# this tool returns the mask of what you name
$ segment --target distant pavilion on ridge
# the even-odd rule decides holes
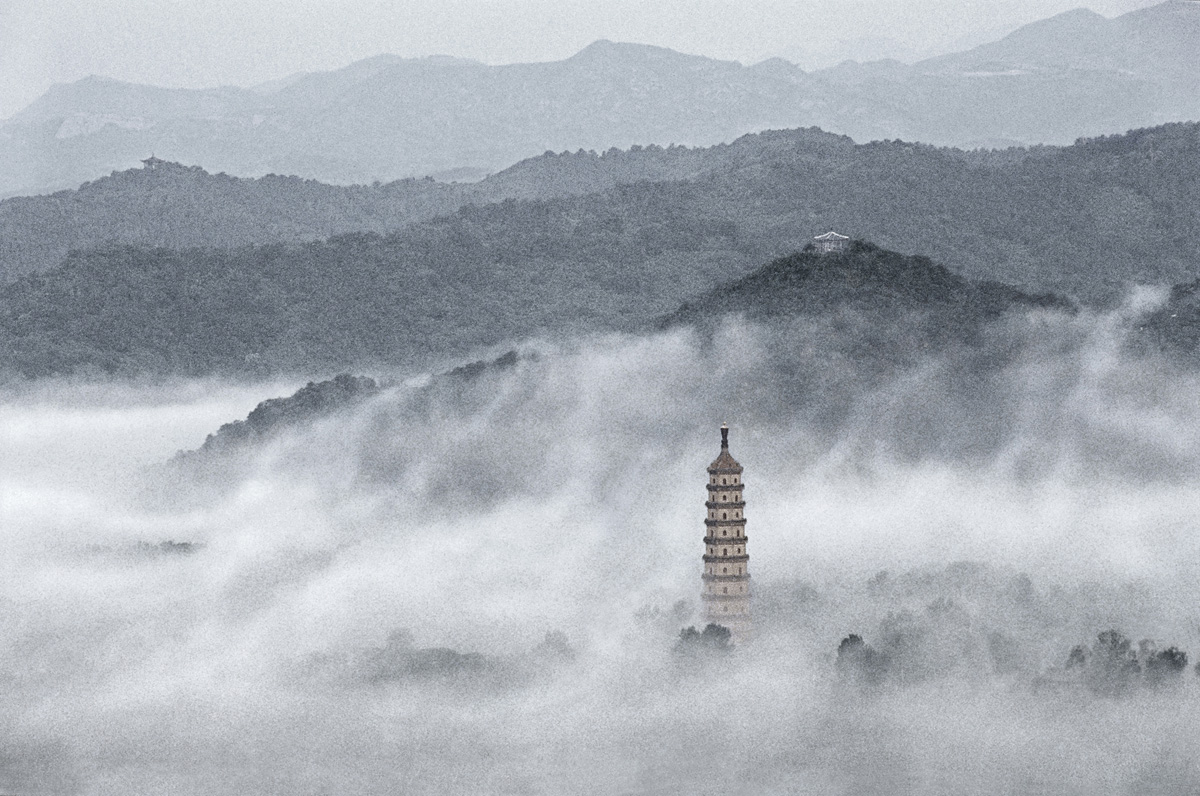
[[[813,243],[817,251],[822,254],[841,252],[846,250],[850,237],[831,231],[817,236],[813,238]]]

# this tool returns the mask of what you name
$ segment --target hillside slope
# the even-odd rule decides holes
[[[117,172],[73,190],[0,201],[0,281],[57,266],[70,250],[109,244],[126,244],[177,249],[193,247],[227,248],[243,245],[313,241],[348,232],[391,233],[410,223],[449,214],[467,204],[486,204],[509,199],[543,199],[606,190],[625,182],[679,180],[711,171],[723,162],[718,151],[682,148],[638,147],[629,151],[611,150],[603,154],[547,155],[527,160],[474,184],[407,179],[384,184],[341,186],[275,174],[255,179],[233,177],[158,159],[141,168]],[[836,137],[814,132],[813,141]]]
[[[711,286],[722,281],[722,262],[698,256],[674,271],[646,274],[635,260],[605,263],[592,255],[609,248],[603,230],[591,230],[585,248],[569,251],[543,237],[536,261],[521,251],[486,243],[462,224],[441,224],[437,239],[351,235],[299,247],[259,247],[228,252],[107,249],[72,259],[50,275],[25,277],[0,296],[0,372],[28,377],[84,372],[181,374],[303,372],[400,365],[465,354],[477,347],[533,335],[648,329],[656,318],[694,293],[697,280]],[[1009,287],[975,285],[921,258],[907,258],[861,246],[848,267],[837,257],[819,263],[835,270],[866,264],[868,279],[843,283],[841,278],[814,278],[801,294],[778,289],[780,263],[772,264],[735,288],[733,297],[752,301],[756,314],[775,312],[782,302],[815,315],[855,304],[881,316],[932,310],[945,331],[949,306],[971,321],[957,326],[963,334],[1009,305],[1069,307],[1062,299],[1035,300]],[[681,233],[702,243],[705,235],[722,235],[719,223],[699,224]],[[715,305],[710,297],[695,306],[713,311],[746,308]],[[811,255],[800,255],[793,262],[811,264]],[[675,320],[689,319],[686,309]]]

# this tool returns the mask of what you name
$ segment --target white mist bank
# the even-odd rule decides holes
[[[1177,688],[1118,697],[1034,692],[1032,680],[1111,627],[1200,655],[1198,504],[1197,375],[1122,356],[1100,318],[1055,320],[995,368],[963,378],[953,357],[842,390],[846,364],[813,351],[779,364],[779,340],[759,328],[730,324],[710,344],[686,332],[531,347],[517,365],[466,379],[415,380],[219,463],[229,482],[199,486],[186,473],[151,494],[147,472],[271,395],[238,384],[151,393],[113,385],[11,397],[1,408],[0,532],[3,536],[0,789],[20,793],[667,793],[768,792],[891,793],[1193,793],[1200,781],[1191,725],[1199,689],[1190,665]],[[708,673],[680,669],[670,652],[680,625],[697,622],[705,467],[716,455],[720,421],[730,422],[733,452],[746,468],[751,563],[763,635]],[[314,653],[347,660],[406,628],[416,643],[522,662],[548,630],[564,631],[578,657],[514,683],[437,678],[374,684],[308,673]],[[934,664],[921,680],[863,693],[839,681],[832,663],[839,639],[855,631],[874,643],[906,610]],[[978,644],[1000,634],[1017,661],[1006,671]],[[167,540],[203,545],[189,554],[146,550]]]

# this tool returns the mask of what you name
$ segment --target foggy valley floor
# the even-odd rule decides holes
[[[1196,796],[1200,788],[1200,296],[1200,93],[1200,1],[1108,0],[1094,11],[1039,2],[987,8],[988,30],[951,44],[972,9],[819,8],[801,3],[725,8],[405,7],[345,2],[282,16],[256,7],[171,9],[163,18],[120,1],[85,13],[19,1],[0,27],[0,61],[20,66],[0,97],[33,96],[34,79],[63,79],[0,128],[0,439],[0,796],[381,796],[393,794],[707,796]],[[801,52],[874,52],[916,35],[945,54],[800,69]],[[754,631],[745,637],[708,622],[701,593],[738,608],[748,552]],[[453,39],[456,57],[427,55]]]
[[[1036,312],[999,323],[971,351],[949,348],[882,370],[817,343],[817,320],[793,320],[784,328],[731,317],[709,329],[519,343],[514,356],[451,374],[375,373],[380,389],[340,409],[195,459],[172,459],[268,397],[290,395],[306,381],[145,383],[62,381],[7,386],[0,413],[3,631],[0,792],[61,794],[190,793],[1194,793],[1200,782],[1193,725],[1200,694],[1196,499],[1200,470],[1200,373],[1122,344],[1142,308],[1104,314]],[[745,474],[758,638],[727,653],[676,650],[680,628],[698,623],[704,481],[724,419]],[[1185,669],[1155,681],[1147,665],[1107,678],[1101,632],[1156,643],[1142,658],[1173,645],[1192,654]],[[854,632],[887,662],[875,668],[838,665],[839,642]],[[1066,667],[1077,645],[1089,662]]]

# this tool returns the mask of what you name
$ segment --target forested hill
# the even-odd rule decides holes
[[[453,183],[408,179],[384,184],[340,186],[275,174],[253,180],[210,173],[199,167],[157,160],[153,168],[129,169],[82,185],[79,189],[40,196],[11,198],[0,202],[0,281],[59,265],[71,249],[85,249],[104,244],[128,244],[176,249],[194,247],[227,248],[243,245],[305,242],[350,232],[391,233],[408,224],[451,213],[467,204],[487,204],[509,199],[545,199],[603,191],[624,183],[691,179],[725,167],[732,158],[754,158],[759,147],[758,136],[748,136],[732,147],[697,148],[648,146],[597,153],[550,153],[518,163],[477,183]],[[852,140],[814,130],[790,132],[789,141],[813,158],[854,150]]]
[[[118,247],[71,259],[52,274],[24,277],[0,295],[0,371],[30,377],[80,372],[201,374],[324,371],[412,363],[535,334],[651,328],[656,317],[725,275],[722,261],[705,258],[702,246],[727,234],[715,221],[675,233],[696,243],[692,259],[661,263],[652,275],[640,267],[633,248],[622,251],[609,231],[576,227],[571,247],[544,236],[532,256],[524,249],[537,236],[517,236],[521,249],[484,245],[465,225],[448,223],[423,229],[439,235],[418,240],[401,236],[350,235],[299,247],[257,247],[230,252],[147,250]],[[828,267],[804,286],[796,275],[811,276],[812,254],[774,264],[735,286],[728,303],[713,292],[675,320],[696,320],[734,309],[769,315],[783,306],[815,315],[852,304],[881,315],[928,310],[966,320],[957,327],[967,334],[1008,306],[1070,306],[1062,299],[1034,299],[1008,287],[971,283],[922,258],[907,258],[860,244],[850,260],[834,256],[820,263]],[[605,262],[602,252],[619,255]]]
[[[224,424],[214,434],[209,434],[200,448],[189,451],[179,451],[173,460],[179,464],[201,461],[269,439],[288,429],[300,427],[357,404],[380,393],[380,386],[371,378],[340,374],[331,379],[317,383],[310,382],[290,396],[263,400],[242,420],[237,420]]]
[[[1052,293],[1030,294],[1000,282],[968,280],[923,256],[906,256],[863,241],[851,241],[843,252],[822,253],[809,246],[806,250],[776,260],[742,278],[716,288],[688,302],[660,322],[663,328],[683,324],[707,324],[733,312],[754,319],[787,318],[799,315],[817,316],[846,311],[861,311],[875,322],[917,312],[930,333],[944,340],[961,340],[963,336],[1010,310],[1045,309],[1072,312],[1076,309],[1070,300]]]
[[[850,139],[809,129],[767,132],[706,149],[645,147],[622,151],[549,155],[527,160],[474,186],[415,181],[347,189],[284,177],[245,181],[178,167],[121,173],[78,192],[0,202],[0,271],[51,267],[68,246],[82,248],[107,241],[173,248],[304,241],[343,231],[395,232],[416,245],[450,227],[464,232],[440,244],[453,259],[455,243],[468,240],[537,262],[549,245],[563,266],[582,253],[600,258],[600,269],[654,281],[686,260],[721,260],[724,278],[739,276],[766,259],[800,249],[812,233],[834,228],[898,251],[922,252],[971,277],[1004,281],[1034,290],[1053,290],[1091,301],[1119,298],[1130,283],[1177,283],[1195,279],[1200,248],[1200,125],[1190,123],[1151,128],[1063,147],[971,152],[894,142],[855,145]],[[686,281],[689,289],[707,289],[705,265]],[[404,229],[406,221],[454,211],[448,218]],[[601,235],[608,248],[592,246],[591,235]]]
[[[222,248],[241,245],[315,240],[350,231],[390,231],[413,221],[452,212],[463,204],[460,187],[427,180],[403,180],[385,185],[339,187],[293,177],[269,176],[258,179],[241,179],[224,174],[212,175],[199,168],[164,162],[159,167],[128,170],[82,185],[79,189],[42,196],[11,198],[0,202],[0,280],[57,266],[69,251],[113,243],[179,248],[204,246]]]

